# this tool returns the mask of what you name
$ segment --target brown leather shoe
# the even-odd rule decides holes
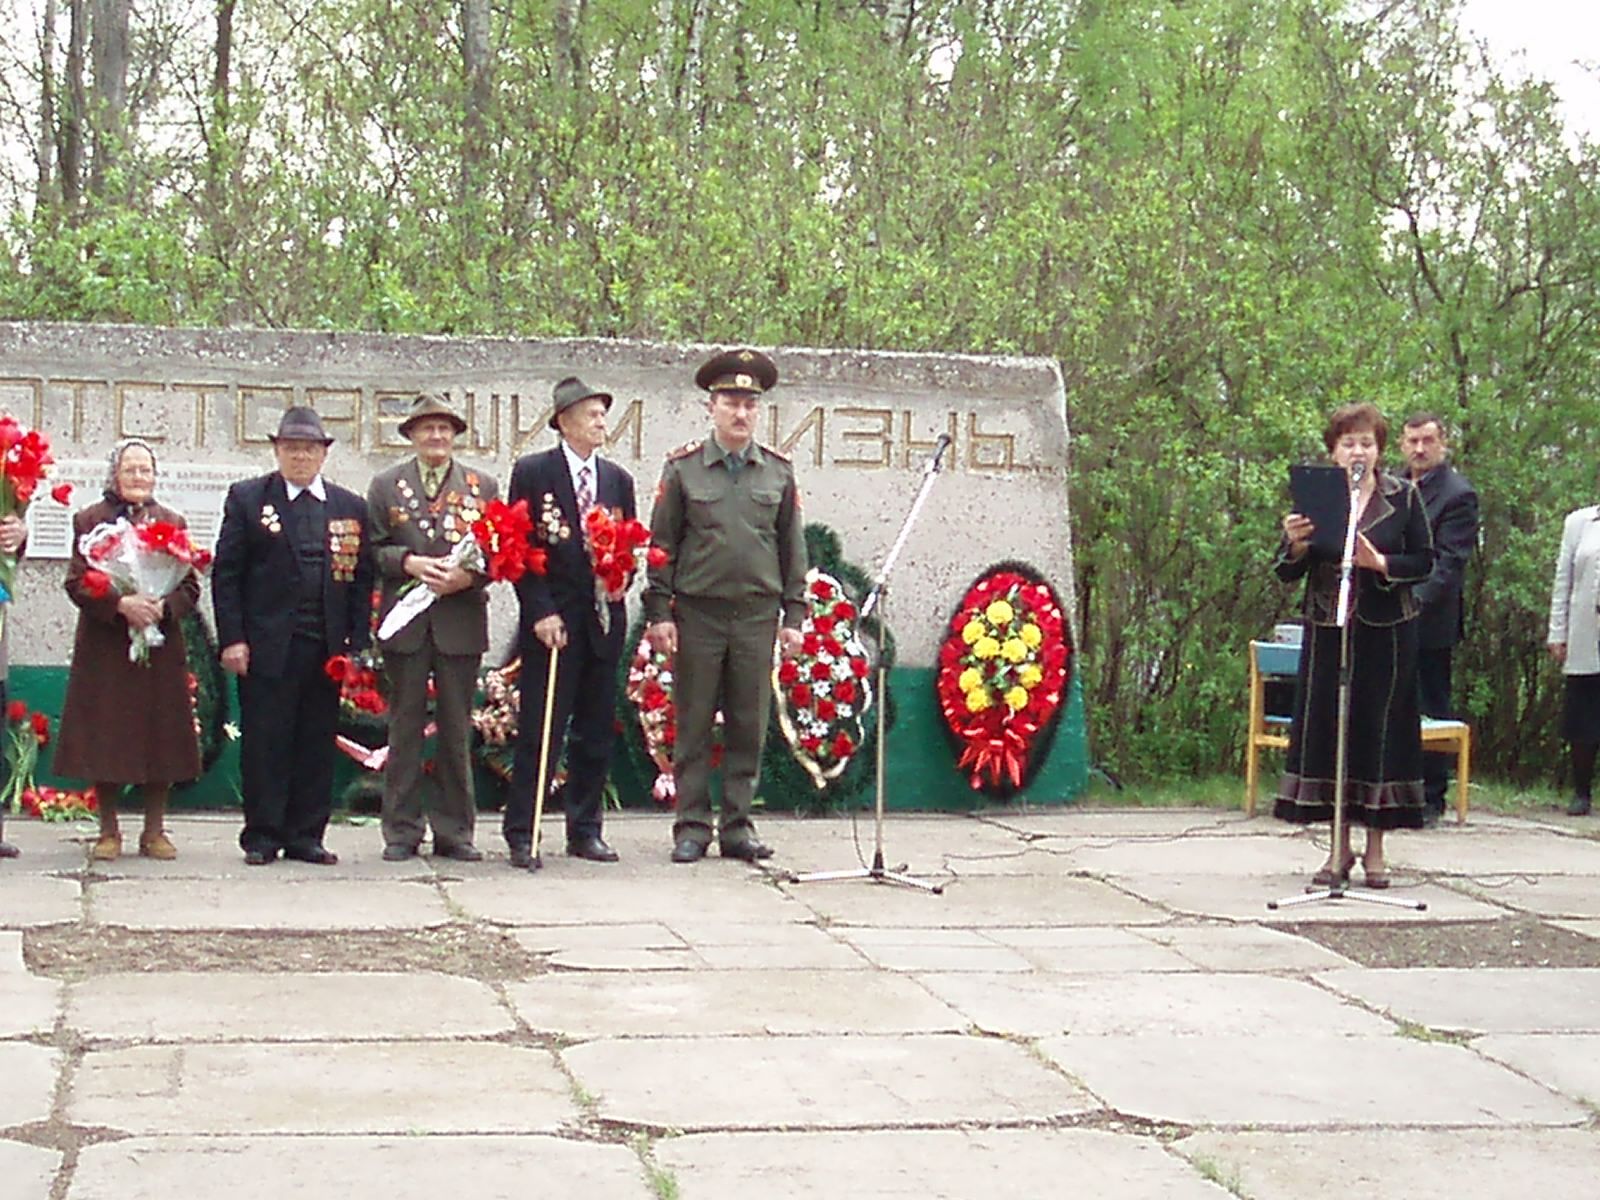
[[[141,856],[160,861],[169,861],[177,858],[177,849],[164,830],[142,832],[139,841],[139,852]]]
[[[0,859],[19,857],[21,852],[17,847],[0,839]]]
[[[100,862],[108,862],[115,861],[120,857],[122,849],[122,841],[120,833],[109,833],[100,835],[90,852],[90,860]]]

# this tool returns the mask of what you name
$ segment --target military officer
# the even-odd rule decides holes
[[[789,459],[753,439],[762,396],[776,384],[779,372],[770,357],[749,348],[715,354],[696,372],[695,383],[709,393],[710,436],[668,455],[652,512],[652,540],[667,551],[667,562],[650,570],[644,602],[649,637],[656,651],[674,655],[677,731],[674,758],[678,802],[672,862],[691,863],[704,857],[714,830],[709,785],[714,723],[719,707],[724,717],[724,783],[718,840],[721,855],[751,861],[769,857],[773,850],[758,840],[750,815],[771,699],[771,665],[775,635],[786,656],[800,648],[807,560],[796,481]]]
[[[424,831],[423,805],[426,789],[422,759],[430,676],[435,688],[439,796],[430,813],[433,856],[475,862],[484,856],[474,844],[475,806],[471,767],[472,705],[480,659],[488,644],[486,576],[451,564],[450,558],[498,491],[495,479],[454,459],[454,441],[468,426],[443,394],[417,395],[398,432],[415,446],[416,455],[376,475],[369,485],[367,498],[372,543],[382,584],[382,615],[387,615],[405,585],[413,579],[440,597],[425,611],[395,633],[382,645],[390,711],[389,753],[385,764],[382,815],[385,861],[403,861],[415,855]]]

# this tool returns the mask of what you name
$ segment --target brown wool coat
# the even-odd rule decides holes
[[[117,611],[116,593],[95,600],[82,587],[86,563],[76,546],[79,536],[116,517],[111,503],[101,501],[74,514],[74,545],[64,587],[79,612],[66,696],[53,763],[54,774],[87,782],[172,783],[195,779],[200,773],[199,751],[188,687],[185,645],[178,621],[197,604],[201,584],[192,570],[168,598],[160,628],[167,641],[151,652],[148,666],[129,662],[128,622]],[[179,513],[151,503],[144,519],[185,524]]]

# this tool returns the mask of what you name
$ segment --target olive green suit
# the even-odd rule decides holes
[[[679,637],[674,680],[677,738],[673,754],[678,797],[674,839],[709,844],[714,826],[709,786],[715,716],[720,707],[724,717],[723,797],[719,839],[724,850],[754,837],[750,814],[771,699],[771,674],[778,621],[797,629],[803,618],[807,559],[794,471],[787,457],[753,443],[737,471],[714,438],[668,456],[652,512],[652,539],[668,552],[668,562],[650,570],[644,601],[647,622],[675,621]]]

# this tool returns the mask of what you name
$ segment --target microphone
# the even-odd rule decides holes
[[[943,455],[952,443],[952,437],[947,433],[942,433],[937,439],[935,449],[927,468],[928,473],[940,471]]]
[[[1363,461],[1354,461],[1349,468],[1349,475],[1352,487],[1356,486],[1361,482],[1365,475],[1367,470],[1367,464]]]

